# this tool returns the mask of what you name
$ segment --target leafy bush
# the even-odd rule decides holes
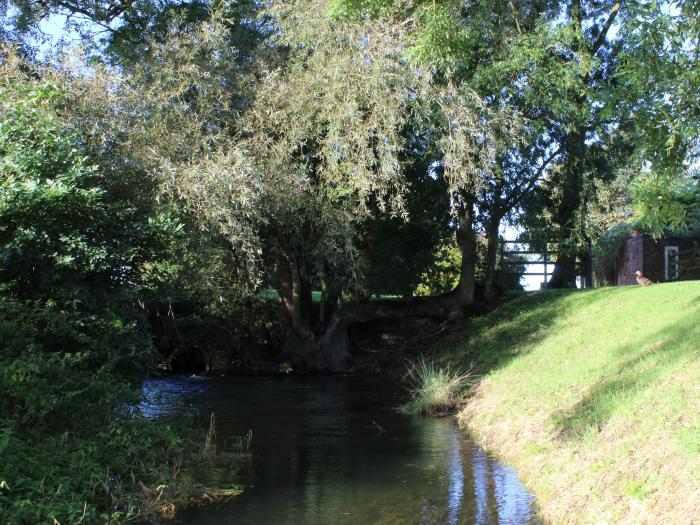
[[[434,258],[433,264],[429,266],[421,276],[421,280],[415,291],[415,295],[422,296],[431,296],[449,292],[456,286],[459,281],[460,275],[461,255],[458,247],[451,245],[443,244],[436,250]]]
[[[133,499],[134,482],[167,484],[170,465],[183,452],[184,441],[175,437],[167,426],[146,420],[134,409],[139,399],[138,370],[151,349],[150,342],[140,320],[108,311],[90,314],[58,306],[55,302],[19,301],[5,298],[0,300],[0,448],[3,460],[0,464],[0,513],[8,524],[48,522],[55,518],[61,523],[76,522],[82,515],[84,523],[101,522],[135,512],[137,501]]]
[[[44,523],[106,523],[133,517],[148,497],[140,484],[155,486],[172,483],[192,444],[167,424],[146,420],[138,411],[141,378],[155,353],[142,312],[135,305],[140,275],[133,270],[155,252],[171,223],[155,214],[135,212],[128,195],[113,194],[98,161],[90,156],[87,139],[65,120],[71,102],[63,89],[49,78],[24,73],[0,63],[0,458],[0,522],[9,525]]]

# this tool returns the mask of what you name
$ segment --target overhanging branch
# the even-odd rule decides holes
[[[563,146],[561,146],[556,150],[547,158],[543,162],[539,167],[534,175],[530,180],[528,184],[507,201],[507,208],[512,209],[517,205],[524,195],[532,190],[543,174],[546,167],[564,150]]]
[[[601,31],[591,49],[591,56],[595,55],[600,48],[604,42],[611,27],[622,5],[622,0],[617,0],[613,6],[609,14],[607,19],[602,28]]]

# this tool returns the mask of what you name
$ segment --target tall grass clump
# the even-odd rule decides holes
[[[471,385],[471,377],[470,373],[458,369],[450,365],[442,366],[422,357],[408,366],[407,377],[409,384],[410,400],[400,407],[401,411],[407,414],[436,415],[445,414],[455,409],[465,397]]]

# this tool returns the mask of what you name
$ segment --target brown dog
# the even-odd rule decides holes
[[[636,279],[638,283],[639,284],[646,287],[646,286],[650,286],[654,284],[651,280],[643,276],[641,271],[636,271]]]

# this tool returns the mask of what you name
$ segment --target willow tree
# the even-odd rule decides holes
[[[144,100],[154,100],[151,121],[160,128],[178,113],[193,133],[182,140],[169,139],[176,147],[155,149],[162,158],[162,173],[171,191],[204,228],[224,236],[251,277],[252,289],[274,285],[303,349],[304,361],[315,366],[341,367],[347,355],[345,326],[358,318],[407,315],[407,310],[386,309],[381,305],[359,308],[352,305],[353,290],[361,281],[356,260],[357,227],[375,211],[407,219],[405,167],[410,147],[417,139],[437,152],[435,163],[449,182],[453,208],[460,224],[458,240],[465,254],[474,249],[473,198],[484,172],[492,170],[497,148],[493,124],[495,112],[489,111],[470,90],[439,82],[408,62],[404,26],[391,20],[335,21],[326,15],[324,2],[275,2],[264,14],[277,25],[267,46],[278,59],[261,61],[257,74],[243,83],[231,81],[224,63],[216,67],[223,51],[216,52],[216,35],[225,25],[204,27],[185,35],[174,35],[163,45],[154,46],[155,61],[138,76],[152,79]],[[464,277],[455,291],[421,310],[451,314],[473,300],[473,257],[465,257]],[[227,111],[230,95],[221,85],[250,87],[250,104],[232,114]],[[321,316],[315,314],[311,304],[311,289],[325,290]],[[170,54],[170,49],[193,51]],[[181,133],[176,126],[168,134]],[[201,136],[194,140],[197,128]]]

